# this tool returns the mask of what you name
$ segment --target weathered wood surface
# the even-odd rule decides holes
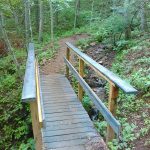
[[[85,150],[87,149],[86,145],[94,138],[98,138],[100,142],[91,142],[94,144],[99,144],[100,149],[98,150],[103,150],[107,149],[102,139],[97,133],[93,126],[92,122],[89,117],[88,115],[82,106],[81,102],[79,101],[70,84],[68,80],[63,75],[59,75],[55,74],[56,75],[41,75],[40,79],[41,83],[41,87],[44,109],[45,120],[46,124],[46,128],[42,129],[43,141],[43,149],[46,150]]]
[[[30,108],[31,112],[32,124],[33,132],[35,143],[35,149],[37,150],[41,150],[42,148],[42,140],[41,127],[39,121],[38,111],[37,106],[38,108],[37,103],[37,101],[32,101],[34,102],[30,102]]]
[[[34,101],[36,98],[36,87],[35,72],[35,58],[34,49],[34,45],[33,43],[29,43],[28,54],[27,62],[26,64],[26,68],[24,80],[22,95],[22,100],[23,102],[27,102]]]
[[[67,60],[69,61],[70,59],[70,50],[71,49],[67,48],[66,55]],[[69,76],[69,69],[70,68],[66,67],[66,73],[67,79]]]
[[[39,70],[39,66],[37,60],[35,62],[35,66],[36,70],[35,68],[36,72],[35,76],[36,78],[36,98],[38,113],[38,117],[39,123],[41,128],[45,126],[44,121],[45,116],[43,112],[44,106],[43,108],[43,104],[41,92],[40,79]]]
[[[84,75],[84,61],[81,59],[79,59],[79,73],[82,78]],[[78,85],[78,97],[81,102],[83,98],[83,89],[81,85],[80,84],[79,82]]]
[[[110,84],[110,90],[109,95],[108,108],[113,115],[114,116],[116,116],[117,104],[118,91],[118,87],[114,87],[114,86]],[[115,135],[112,128],[110,128],[112,127],[108,125],[107,128],[107,135],[106,139],[107,143],[111,141],[115,138]]]
[[[71,43],[67,42],[66,45],[76,53],[80,59],[85,60],[83,61],[96,71],[96,73],[97,73],[104,78],[109,82],[112,84],[114,84],[121,89],[126,93],[128,94],[137,93],[137,90],[134,88],[129,84],[116,75],[112,72],[110,71],[106,68],[101,65],[95,61],[87,55],[83,53],[77,48],[73,45]]]
[[[118,135],[118,137],[120,136],[121,128],[121,126],[118,120],[116,120],[114,116],[112,114],[107,108],[104,104],[99,98],[93,91],[85,81],[78,73],[68,60],[65,58],[64,57],[64,61],[68,67],[71,71],[71,72],[79,82],[81,86],[82,86],[86,93],[88,95],[95,105],[95,106],[101,113],[109,125],[113,128],[114,132]]]

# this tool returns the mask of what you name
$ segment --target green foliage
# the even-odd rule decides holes
[[[133,147],[131,146],[130,148],[129,142],[130,142],[136,139],[135,135],[134,134],[134,130],[136,127],[134,124],[124,123],[123,126],[122,139],[120,143],[119,141],[115,139],[111,142],[108,143],[110,149],[112,150],[123,149],[127,149],[129,150]]]
[[[94,123],[95,127],[101,136],[106,137],[106,133],[107,129],[106,131],[107,127],[107,122],[105,121],[97,121],[95,122]]]
[[[121,40],[116,42],[116,47],[114,47],[114,50],[121,51],[119,50],[127,49],[128,43],[129,42],[125,40]]]
[[[71,83],[75,92],[76,92],[77,95],[78,92],[78,82],[75,77],[71,75]]]
[[[150,55],[148,48],[149,46],[146,40],[142,40],[138,41],[134,41],[133,43],[137,42],[136,43],[136,47],[135,44],[130,44],[131,48],[123,51],[120,51],[117,55],[116,60],[113,64],[112,70],[118,74],[123,78],[128,78],[128,82],[129,82],[137,88],[140,94],[137,96],[127,96],[121,92],[120,92],[118,100],[118,106],[117,115],[122,125],[123,133],[122,132],[123,141],[120,143],[117,142],[117,140],[113,140],[113,142],[109,143],[110,150],[111,149],[132,149],[133,145],[130,143],[135,140],[144,136],[150,131],[149,122],[149,114],[146,112],[148,111],[150,106],[148,102],[149,97],[147,93],[148,93],[150,85],[149,83],[150,77],[148,73],[149,71],[148,67],[150,62],[149,61],[149,53]],[[138,128],[138,124],[136,125],[132,123],[130,124],[126,122],[132,122],[136,116],[141,113],[141,109],[142,111],[144,110],[141,120],[142,123],[143,121],[143,126]],[[144,44],[146,47],[143,49]],[[144,52],[140,51],[144,49]],[[134,133],[136,129],[137,133]],[[132,61],[128,60],[132,59]],[[135,121],[136,123],[136,118]]]
[[[28,105],[24,104],[21,103],[21,101],[22,83],[18,77],[17,71],[13,62],[11,54],[0,59],[0,91],[1,95],[0,96],[0,105],[1,103],[0,112],[1,113],[0,120],[1,124],[0,125],[1,130],[0,133],[0,137],[2,137],[0,141],[0,149],[15,149],[23,142],[27,142],[28,136],[29,138],[32,134],[31,129],[31,121],[29,115],[29,109]],[[18,60],[20,60],[21,70],[23,76],[24,71],[25,59],[25,53],[21,50],[17,50],[16,53]]]
[[[88,37],[90,38],[82,39],[78,40],[76,43],[76,44],[80,49],[81,47],[81,51],[82,49],[86,51],[86,48],[89,47],[92,42],[94,42],[94,44],[96,44],[95,39],[92,37]]]
[[[51,59],[55,54],[56,53],[58,48],[59,48],[57,41],[56,43],[56,38],[53,44],[51,43],[52,44],[48,44],[51,42],[48,36],[47,35],[43,36],[45,37],[44,40],[45,40],[42,44],[38,43],[35,43],[36,51],[38,55],[38,59],[40,64],[42,64],[47,60]]]
[[[143,109],[145,113],[150,107],[148,101],[150,96],[149,92],[150,86],[150,77],[148,73],[150,64],[149,51],[150,43],[148,37],[150,35],[140,30],[141,26],[140,4],[140,0],[125,1],[115,0],[108,0],[104,1],[94,0],[93,11],[92,10],[92,1],[87,2],[87,0],[80,0],[80,4],[79,13],[77,17],[77,28],[73,29],[75,14],[75,0],[58,0],[60,1],[53,0],[54,18],[54,30],[55,36],[54,48],[50,43],[51,39],[50,38],[50,10],[48,1],[43,1],[43,14],[44,18],[43,31],[43,41],[41,44],[37,43],[38,29],[37,17],[39,17],[38,6],[34,1],[30,1],[31,11],[31,18],[34,40],[36,44],[36,53],[41,65],[45,63],[45,61],[53,57],[58,48],[56,36],[63,37],[71,36],[71,35],[83,33],[90,33],[91,37],[90,39],[78,41],[77,45],[84,49],[89,46],[91,42],[97,43],[102,42],[113,45],[113,49],[117,51],[116,59],[111,69],[128,82],[134,85],[138,89],[139,93],[137,97],[133,96],[126,96],[121,91],[118,100],[118,106],[117,115],[123,127],[123,142],[120,143],[116,140],[109,144],[111,149],[123,149],[130,150],[133,146],[132,141],[148,134],[149,130],[149,113],[142,114],[143,125],[139,131],[138,136],[134,132],[135,128],[137,131],[137,126],[131,122],[133,114],[136,116]],[[1,139],[0,144],[0,149],[34,149],[34,142],[32,138],[31,121],[29,115],[29,106],[21,103],[21,97],[22,83],[19,78],[11,55],[10,55],[0,58],[0,105],[1,103],[0,112],[0,122],[1,120],[0,129],[1,127],[0,135]],[[22,2],[18,0],[0,0],[0,9],[4,15],[4,23],[10,39],[14,39],[14,32],[17,32],[16,28],[20,28],[20,32],[15,34],[20,34],[24,42],[24,35],[25,37],[24,20],[24,7]],[[21,66],[21,74],[24,75],[25,63],[25,52],[19,49],[15,51],[15,53]],[[106,121],[102,121],[100,122],[95,122],[95,126],[100,133],[105,136]],[[90,111],[93,104],[86,95],[83,100],[83,104],[87,111]],[[126,31],[127,27],[130,27],[132,31],[132,40],[125,40],[124,32]],[[149,19],[148,13],[150,12],[150,2],[147,1],[145,7],[145,19]],[[77,88],[78,84],[74,77],[72,79],[72,83],[77,94]],[[145,145],[149,143],[149,141],[145,141]],[[148,22],[148,29],[150,24]],[[25,44],[23,43],[21,47]]]
[[[30,138],[29,140],[28,138],[27,144],[23,143],[20,145],[19,150],[30,150],[28,149],[33,150],[35,150],[35,141],[34,140]]]
[[[150,75],[147,75],[146,77],[146,75],[149,70],[146,70],[142,68],[140,69],[139,70],[132,73],[131,76],[131,80],[132,82],[136,87],[144,92],[148,92],[150,85]]]
[[[119,15],[113,15],[109,17],[108,18],[103,20],[104,21],[98,22],[97,22],[95,27],[95,23],[92,25],[92,29],[90,30],[97,30],[95,34],[95,37],[98,42],[102,42],[104,39],[109,38],[110,38],[112,42],[116,42],[117,39],[115,39],[117,35],[118,37],[122,31],[123,32],[125,28],[125,22],[123,18]]]
[[[82,99],[82,103],[84,107],[87,112],[90,112],[91,108],[93,105],[93,104],[89,97],[88,96],[84,96],[83,101]]]

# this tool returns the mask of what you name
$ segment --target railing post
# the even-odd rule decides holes
[[[118,91],[118,87],[115,86],[110,83],[110,87],[109,96],[108,108],[114,117],[116,115],[117,103]],[[112,128],[108,125],[107,128],[107,134],[106,141],[107,143],[111,141],[115,138],[115,134]]]
[[[70,50],[67,46],[66,57],[66,58],[69,62],[70,60]],[[69,69],[66,65],[66,77],[69,78]]]
[[[79,58],[79,73],[82,78],[84,75],[84,61],[83,60]],[[78,83],[78,97],[81,102],[83,98],[83,90],[82,86]]]
[[[35,101],[31,102],[30,103],[31,116],[32,120],[32,125],[34,137],[35,143],[35,149],[38,150],[42,150],[42,137],[41,130],[38,117],[38,111],[37,107],[38,108],[36,99]]]

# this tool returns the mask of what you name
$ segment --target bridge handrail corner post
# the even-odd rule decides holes
[[[114,117],[116,116],[117,103],[117,99],[119,91],[119,88],[110,83],[109,84],[109,93],[108,108],[110,112],[111,112]],[[107,132],[106,141],[107,143],[111,141],[115,138],[115,133],[109,124],[107,127]]]
[[[83,79],[84,73],[84,62],[80,57],[79,59],[79,74]],[[80,84],[79,82],[78,84],[78,97],[80,101],[82,101],[84,93],[83,94],[83,89],[81,85]]]
[[[40,123],[39,122],[38,111],[37,106],[38,108],[37,104],[37,100],[36,100],[32,102],[30,102],[30,109],[31,113],[32,125],[33,132],[35,143],[35,148],[39,150],[42,150],[42,137]]]
[[[70,50],[67,46],[66,54],[66,58],[69,62],[70,60]],[[66,77],[69,78],[69,69],[66,64]]]

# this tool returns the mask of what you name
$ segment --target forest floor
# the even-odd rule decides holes
[[[47,74],[57,73],[61,73],[64,74],[65,70],[65,66],[63,57],[66,55],[66,51],[67,47],[65,43],[65,42],[69,42],[73,44],[75,44],[78,40],[87,38],[90,37],[86,34],[78,34],[76,35],[72,35],[74,36],[64,38],[59,40],[58,42],[59,48],[57,51],[57,52],[53,58],[45,62],[43,66],[42,67],[42,73]],[[71,55],[71,60],[73,60],[73,55]]]
[[[128,50],[132,52],[127,55],[127,54],[122,53],[122,55],[116,53],[116,51],[113,51],[111,46],[106,45],[105,45],[101,43],[90,42],[86,48],[82,48],[87,55],[88,55],[92,58],[97,62],[110,70],[115,69],[112,71],[117,70],[121,70],[122,74],[128,76],[128,79],[131,75],[130,71],[128,73],[128,68],[132,70],[137,69],[143,68],[143,70],[145,65],[148,70],[147,66],[148,62],[144,65],[141,61],[140,65],[142,66],[136,65],[135,67],[134,62],[135,64],[139,63],[139,61],[143,56],[142,60],[147,61],[148,53],[149,53],[149,49],[143,48],[146,49],[143,53],[142,50],[139,55],[138,53],[140,52],[136,49]],[[148,130],[149,129],[146,124],[145,126],[143,122],[148,122],[147,120],[147,116],[149,108],[147,108],[146,101],[143,93],[143,98],[141,95],[141,99],[135,101],[137,102],[135,104],[134,101],[126,101],[127,97],[122,97],[123,102],[119,111],[123,111],[126,115],[124,116],[128,121],[131,125],[133,123],[137,126],[134,130],[134,134],[130,133],[130,132],[124,135],[125,137],[128,136],[131,138],[131,140],[126,140],[125,144],[131,143],[129,144],[132,145],[132,149],[139,150],[147,150],[149,149],[149,145],[148,141],[149,137]],[[69,42],[75,45],[76,45],[78,41],[84,39],[88,39],[90,36],[86,34],[78,34],[65,38],[61,39],[58,41],[59,47],[54,57],[47,61],[42,65],[42,72],[45,74],[59,73],[64,74],[65,72],[65,66],[63,58],[66,54],[66,51],[67,47],[65,43],[65,42]],[[90,67],[85,66],[85,70],[86,74],[84,77],[85,80],[99,97],[101,100],[107,103],[108,95],[106,91],[106,81],[98,77]],[[97,119],[95,119],[98,113],[97,111],[94,111],[90,108],[92,110],[88,111],[90,117],[95,121]],[[71,52],[71,63],[72,61],[75,67],[77,67],[78,66],[77,57],[75,57]],[[146,115],[144,119],[140,120],[141,119],[142,116],[139,117],[139,114],[144,107],[146,109],[145,110],[142,115]],[[132,110],[126,110],[133,102]],[[132,131],[129,127],[130,127],[127,123],[124,129],[128,128]],[[122,69],[125,65],[127,69],[123,72]],[[136,78],[139,80],[144,78],[138,77],[137,77],[133,79],[135,80]],[[138,105],[138,101],[142,103]],[[134,116],[132,111],[135,111]],[[136,133],[140,134],[139,135],[139,139],[137,134]],[[134,137],[134,140],[132,140],[132,136]],[[140,118],[138,121],[137,118],[138,117]],[[143,124],[142,128],[140,124]],[[115,63],[116,67],[113,66]],[[134,73],[132,76],[135,77]],[[132,58],[128,58],[131,57],[132,55]],[[124,58],[123,60],[121,59]],[[129,62],[131,61],[132,63]],[[133,67],[134,69],[131,68]],[[145,81],[145,76],[144,79]],[[96,112],[97,114],[94,113]],[[140,135],[143,134],[142,136]],[[134,136],[136,135],[137,137]]]
[[[52,74],[59,73],[64,74],[65,72],[65,64],[63,58],[66,54],[67,45],[64,43],[69,42],[75,45],[77,41],[89,38],[89,35],[87,34],[77,34],[72,36],[60,39],[58,42],[59,48],[56,53],[54,57],[49,60],[45,61],[45,62],[42,66],[42,73],[45,74]],[[111,68],[115,55],[115,51],[113,51],[107,46],[101,44],[91,43],[92,44],[88,46],[84,52],[100,64],[108,68]],[[103,79],[99,78],[98,77],[90,67],[86,67],[88,74],[89,75],[85,76],[85,79],[90,86],[96,93],[101,99],[103,99],[107,98],[105,88],[104,90],[104,85],[105,87],[106,83]],[[78,63],[75,63],[76,59],[76,57],[71,51],[71,57],[70,61],[76,65]]]
[[[77,34],[70,37],[65,38],[58,40],[59,48],[55,54],[55,56],[49,60],[44,63],[41,68],[42,69],[42,73],[47,75],[50,74],[60,73],[63,74],[65,73],[65,64],[63,58],[66,54],[66,51],[67,47],[65,43],[65,42],[69,42],[75,45],[76,45],[77,41],[80,40],[89,38],[89,35],[85,34]],[[109,49],[101,44],[94,44],[94,45],[87,47],[86,51],[83,51],[86,53],[95,60],[107,67],[111,67],[112,62],[114,58],[115,54],[113,51],[109,51]],[[89,66],[84,69],[88,70],[88,75],[84,77],[87,82],[96,93],[102,98],[106,97],[104,86],[106,85],[106,82],[103,82],[103,80],[97,77],[93,70],[92,71]],[[77,64],[77,58],[71,51],[71,57],[70,61],[73,63],[76,68]],[[91,149],[90,147],[92,146],[92,150],[98,150],[100,146],[96,145],[89,145],[91,144],[87,145],[87,148]],[[98,114],[91,113],[91,111],[89,112],[88,113],[92,120],[94,118],[91,118]],[[100,145],[102,145],[101,143]]]

